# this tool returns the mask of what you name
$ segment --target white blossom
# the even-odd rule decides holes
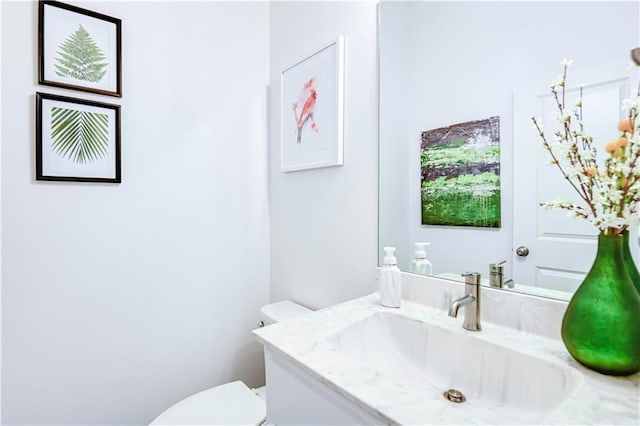
[[[555,80],[553,80],[550,86],[552,88],[559,88],[564,87],[565,83],[564,77],[563,75],[559,75]]]
[[[550,135],[541,134],[545,147],[552,155],[551,163],[558,166],[566,179],[574,185],[584,202],[584,206],[567,201],[556,200],[539,203],[544,209],[564,209],[568,216],[586,218],[603,233],[612,232],[619,233],[633,223],[640,223],[640,119],[639,115],[640,97],[631,97],[623,101],[623,108],[629,112],[629,117],[635,122],[635,132],[627,132],[628,143],[624,146],[618,145],[616,152],[609,154],[604,152],[604,159],[598,160],[597,155],[603,145],[596,145],[584,122],[578,109],[582,107],[582,99],[575,101],[573,111],[569,112],[563,101],[565,94],[565,78],[562,74],[551,84],[551,91],[559,102],[557,114],[553,117],[558,123]],[[574,61],[565,59],[561,64],[565,70]],[[542,133],[541,124],[533,117],[533,125]],[[612,123],[611,138],[616,137],[615,123]]]

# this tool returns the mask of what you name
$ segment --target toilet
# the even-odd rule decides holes
[[[221,385],[199,392],[180,401],[163,412],[151,422],[150,426],[165,425],[259,425],[266,421],[266,386],[258,389],[249,389],[241,380]],[[290,301],[280,301],[262,307],[259,327],[279,322],[312,312],[307,308]]]

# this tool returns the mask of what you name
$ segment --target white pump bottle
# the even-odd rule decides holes
[[[401,272],[397,265],[397,260],[393,253],[397,250],[393,247],[384,247],[385,255],[382,266],[380,270],[380,283],[379,288],[380,298],[380,302],[382,306],[394,308],[399,308],[401,303]]]
[[[411,263],[411,272],[416,274],[427,275],[433,275],[433,268],[431,263],[426,257],[426,252],[425,248],[431,244],[427,242],[415,242],[415,248],[414,257]]]

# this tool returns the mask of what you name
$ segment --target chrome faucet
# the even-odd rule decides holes
[[[493,263],[489,264],[489,285],[492,287],[502,288],[507,287],[512,288],[514,287],[514,283],[512,279],[504,280],[504,265],[507,261],[502,261],[498,263]]]
[[[481,331],[480,316],[480,285],[481,277],[479,273],[471,272],[467,272],[462,274],[465,279],[465,296],[452,302],[448,312],[448,316],[456,318],[460,307],[465,307],[465,316],[463,324],[463,328],[472,331]]]

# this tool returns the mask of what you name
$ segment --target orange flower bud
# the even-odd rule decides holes
[[[622,151],[621,148],[627,147],[628,143],[628,139],[625,137],[621,137],[617,139],[612,141],[611,141],[605,145],[605,149],[607,153],[612,153],[612,154],[618,150]],[[618,157],[623,154],[622,153],[622,152],[619,154],[614,156]]]
[[[626,119],[619,122],[617,127],[619,131],[624,132],[632,132],[634,127],[634,122],[633,120],[629,118],[630,119]]]
[[[584,170],[585,174],[590,177],[594,177],[597,173],[597,168],[595,167],[589,167]]]
[[[617,140],[615,140],[610,142],[605,145],[605,151],[609,153],[613,153],[618,147]]]
[[[612,156],[617,158],[622,156],[624,152],[622,148],[617,148],[612,154]]]

